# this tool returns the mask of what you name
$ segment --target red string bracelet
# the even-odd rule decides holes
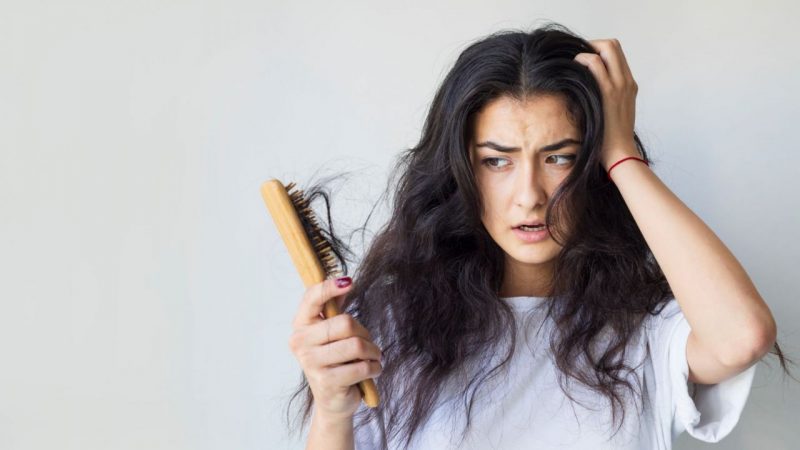
[[[621,163],[625,161],[630,159],[634,159],[640,161],[644,163],[649,167],[649,163],[643,159],[637,157],[631,156],[622,159],[614,164],[608,169],[607,174],[609,181],[613,181],[610,176],[610,173],[612,169]]]

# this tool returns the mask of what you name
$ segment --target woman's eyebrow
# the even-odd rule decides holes
[[[539,152],[546,152],[558,150],[566,146],[575,144],[579,145],[583,142],[570,138],[567,138],[552,144],[546,145],[538,149]],[[510,147],[501,145],[491,141],[486,141],[476,144],[476,147],[487,147],[502,152],[510,153],[517,152],[521,150],[519,147]]]

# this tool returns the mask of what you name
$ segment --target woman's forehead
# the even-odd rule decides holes
[[[547,96],[529,97],[521,101],[509,96],[503,96],[490,102],[481,109],[475,117],[472,142],[476,143],[488,140],[506,146],[533,145],[545,141],[577,136],[565,136],[575,134],[577,130],[570,120],[568,111],[564,100],[556,96],[548,95]]]

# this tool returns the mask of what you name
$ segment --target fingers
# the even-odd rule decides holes
[[[339,340],[321,346],[312,347],[311,353],[315,353],[314,358],[315,363],[322,367],[332,366],[362,360],[381,361],[381,352],[377,345],[359,335]]]
[[[300,334],[298,343],[302,346],[318,346],[327,344],[336,341],[352,337],[359,337],[370,342],[372,338],[368,330],[349,314],[343,313],[329,319],[324,320],[296,331]]]
[[[630,83],[634,80],[632,72],[626,58],[624,51],[622,50],[621,43],[616,38],[612,41],[615,45],[616,53],[619,58],[619,66],[622,71],[623,79]]]
[[[342,311],[343,306],[345,298],[346,298],[346,294],[342,294],[344,295],[340,295],[330,298],[329,301],[335,301],[337,305],[339,311]],[[319,312],[319,318],[322,320],[326,319],[323,312]]]
[[[363,360],[382,361],[382,351],[371,339],[370,333],[349,314],[343,313],[318,323],[295,330],[289,339],[289,347],[301,363],[305,370],[318,370],[328,367],[333,367]]]
[[[330,300],[335,300],[339,305],[343,301],[344,295],[352,289],[352,280],[348,277],[342,277],[347,281],[341,287],[336,284],[336,279],[328,279],[309,287],[305,292],[293,323],[293,328],[296,329],[309,325],[320,322],[325,319],[322,315],[323,308],[325,303]]]
[[[365,360],[324,369],[326,376],[342,380],[345,385],[352,385],[369,378],[377,377],[382,371],[382,366],[378,361]]]
[[[621,54],[622,50],[618,40],[614,39],[606,39],[604,40],[596,40],[590,41],[590,44],[598,51],[606,69],[609,74],[614,86],[621,86],[626,82],[627,75],[623,66],[624,60]]]
[[[595,40],[589,41],[593,48],[597,50],[598,54],[592,53],[580,53],[576,55],[575,60],[582,64],[586,65],[594,75],[601,87],[607,91],[616,88],[621,89],[630,86],[635,86],[634,79],[618,39],[605,39],[603,40]]]
[[[613,88],[613,83],[608,73],[600,56],[592,53],[579,53],[574,59],[588,68],[592,73],[599,85],[602,92],[610,92]]]

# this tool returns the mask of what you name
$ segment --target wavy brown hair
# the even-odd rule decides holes
[[[469,428],[475,392],[510,362],[517,342],[514,312],[499,296],[505,270],[504,253],[481,224],[482,207],[468,152],[475,116],[486,104],[504,94],[520,100],[530,95],[555,95],[562,99],[584,139],[572,170],[552,196],[546,210],[546,224],[553,238],[563,247],[555,262],[546,316],[553,324],[549,349],[559,370],[559,385],[571,401],[575,401],[566,385],[571,378],[609,399],[613,421],[623,424],[625,413],[623,398],[626,392],[643,396],[641,386],[633,387],[629,374],[635,369],[623,363],[627,345],[648,315],[656,315],[674,294],[615,184],[609,181],[599,159],[604,127],[601,92],[590,70],[572,59],[580,52],[596,52],[587,41],[558,24],[549,23],[530,32],[500,31],[474,42],[462,52],[435,94],[418,144],[401,154],[385,194],[396,186],[389,220],[376,234],[354,274],[354,286],[345,299],[344,310],[365,326],[383,352],[384,368],[377,380],[381,401],[378,408],[360,410],[355,416],[357,428],[377,419],[384,443],[399,436],[407,444],[429,417],[447,379],[460,368],[473,364],[477,369],[461,393],[467,422],[461,439]],[[303,426],[311,414],[313,397],[305,377],[292,399],[304,392]],[[506,355],[498,365],[489,368],[481,356],[489,354]],[[329,237],[342,257],[348,249],[329,229]],[[324,195],[330,221],[330,205],[323,189],[319,185],[308,191],[311,197]],[[776,342],[773,350],[787,374],[786,359]],[[653,165],[638,136],[633,136],[642,157]],[[607,330],[610,338],[595,350]]]

